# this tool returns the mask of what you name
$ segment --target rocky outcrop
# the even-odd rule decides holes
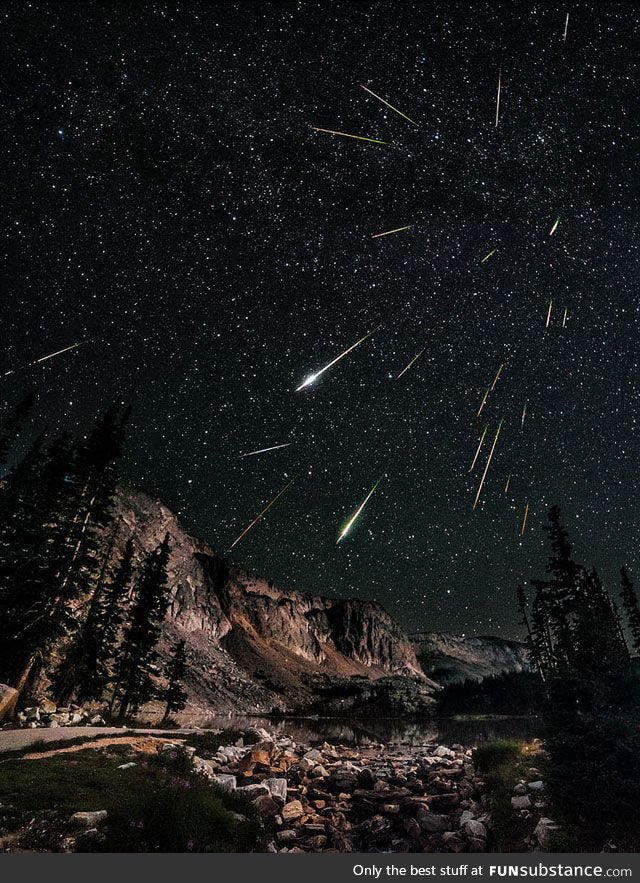
[[[467,680],[479,680],[502,673],[528,671],[529,667],[526,647],[523,643],[492,636],[473,637],[446,633],[436,633],[424,632],[411,635],[411,641],[424,672],[429,678],[442,686]]]
[[[119,528],[114,548],[114,557],[132,536],[138,560],[159,544],[168,532],[171,548],[169,571],[172,598],[163,647],[177,636],[187,642],[189,670],[187,717],[192,718],[216,711],[262,712],[277,709],[293,711],[308,707],[320,687],[332,683],[361,685],[366,695],[372,682],[382,681],[379,693],[384,693],[384,683],[404,679],[403,691],[412,692],[412,683],[428,704],[431,688],[423,674],[411,642],[388,613],[378,603],[356,600],[332,599],[276,587],[219,557],[207,544],[187,534],[173,513],[162,503],[139,491],[123,490],[116,503]]]

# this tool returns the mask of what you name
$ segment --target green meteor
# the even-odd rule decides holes
[[[381,480],[382,479],[378,479],[366,497],[346,523],[342,529],[337,541],[337,545],[345,538],[359,517],[367,503],[377,488]]]

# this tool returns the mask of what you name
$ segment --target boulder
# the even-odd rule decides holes
[[[80,827],[90,828],[94,828],[106,821],[107,817],[107,810],[98,810],[100,811],[76,812],[70,817],[69,822]]]
[[[281,816],[284,822],[291,822],[301,818],[304,814],[304,810],[300,800],[295,799],[291,801],[283,806],[281,812]]]
[[[276,777],[264,779],[262,784],[266,786],[272,798],[286,802],[287,794],[287,782],[286,778]]]
[[[479,821],[474,819],[468,819],[462,827],[462,829],[468,837],[486,840],[487,836],[486,826]]]
[[[528,810],[531,806],[531,801],[528,795],[517,795],[511,798],[511,804],[513,809],[517,811]]]
[[[423,807],[420,807],[416,816],[416,819],[422,830],[428,833],[443,833],[449,830],[451,826],[449,816],[430,812]]]
[[[544,782],[541,780],[537,780],[535,781],[529,782],[527,786],[530,791],[534,792],[538,792],[544,790]]]
[[[245,786],[237,787],[235,791],[236,795],[245,796],[253,800],[254,799],[261,796],[269,796],[269,789],[262,783],[258,783],[254,784],[250,784]]]
[[[221,774],[212,774],[209,779],[210,783],[225,793],[231,793],[235,791],[237,787],[237,781],[235,775]]]
[[[533,833],[538,842],[541,847],[545,848],[549,846],[552,835],[560,829],[560,826],[552,820],[543,816],[539,821]]]

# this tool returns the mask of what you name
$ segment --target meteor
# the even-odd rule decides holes
[[[497,429],[485,468],[483,473],[473,505],[474,511],[479,500],[480,496],[488,471],[491,462],[501,429],[503,423],[503,419],[501,419]]]
[[[339,544],[348,534],[362,512],[366,504],[377,488],[381,480],[379,478],[366,497],[346,523],[341,531],[336,544]]]
[[[485,438],[486,434],[488,430],[488,423],[484,429],[480,438],[479,443],[470,467],[468,472],[472,472],[474,468]]]
[[[568,30],[569,16],[569,12],[567,12],[564,31],[563,36],[563,42],[566,42],[567,34]]]
[[[553,236],[555,233],[557,229],[560,222],[561,218],[562,217],[558,216],[549,232],[549,236]]]
[[[552,312],[553,302],[552,298],[549,302],[545,328],[549,327]]]
[[[333,130],[329,130],[312,126],[310,127],[313,131],[326,133],[359,140],[386,145],[390,143],[378,139],[374,139],[369,137],[356,135]]]
[[[488,387],[481,402],[478,410],[475,416],[479,416],[482,411],[485,404],[490,391],[491,391],[491,387]]]
[[[495,248],[489,252],[480,262],[482,264],[489,260],[493,254],[497,251],[497,248]]]
[[[520,531],[520,536],[523,536],[525,532],[527,521],[529,509],[529,503],[527,500],[525,508],[523,519]]]
[[[507,478],[504,491],[505,495],[507,493],[509,488],[511,477],[511,473],[510,473]]]
[[[493,391],[500,376],[504,367],[504,363],[502,363],[499,368],[497,372],[493,382],[490,388],[490,391]]]
[[[23,366],[25,368],[41,363],[58,356],[66,352],[68,352],[80,347],[80,346],[87,341],[81,341],[59,350],[39,358]],[[7,376],[17,372],[16,371],[21,369],[12,369],[3,373],[3,376]]]
[[[390,109],[395,112],[414,125],[418,125],[414,121],[405,114],[396,108],[384,99],[362,84],[361,88],[388,107]]]
[[[261,449],[255,450],[238,456],[239,459],[248,457],[271,451],[286,447],[293,443],[284,443]]]
[[[316,381],[322,374],[334,365],[379,329],[380,325],[366,334],[355,343],[325,366],[313,374],[309,375],[295,390],[297,392],[310,385]]]
[[[522,413],[521,420],[521,429],[523,429],[525,421],[526,414],[527,408],[527,402],[525,401]]]
[[[285,486],[264,508],[251,522],[234,541],[229,548],[229,552],[238,543],[243,539],[243,538],[266,513],[294,482],[298,476],[294,476]]]
[[[407,372],[423,353],[425,348],[423,348],[402,370],[397,376],[396,379],[398,379],[404,375]]]
[[[389,235],[395,233],[404,231],[410,229],[415,225],[411,224],[413,225],[408,225],[397,228],[387,231],[376,234],[372,234],[370,238],[378,238]]]
[[[562,328],[564,329],[565,328],[568,315],[568,309],[569,308],[565,307],[563,317],[562,324]]]
[[[497,127],[499,122],[500,101],[501,95],[501,69],[500,67],[499,74],[497,92],[496,110],[495,123],[495,127]]]

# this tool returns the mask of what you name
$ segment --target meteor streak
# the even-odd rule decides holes
[[[415,225],[411,224],[413,225],[408,225],[397,228],[387,231],[376,234],[372,234],[370,238],[378,238],[389,235],[395,233],[404,231],[410,229]]]
[[[310,385],[316,381],[322,374],[334,365],[379,329],[381,325],[366,334],[355,343],[325,366],[318,371],[306,378],[295,391],[297,392]]]
[[[25,368],[44,362],[57,356],[75,349],[82,345],[87,341],[81,341],[47,355],[39,358],[23,366]],[[7,376],[17,372],[16,371],[21,369],[12,369],[3,373],[3,376]]]
[[[569,12],[567,12],[564,31],[563,36],[563,42],[566,42],[566,39],[568,30],[569,16]]]
[[[229,552],[237,543],[239,543],[243,538],[266,513],[294,482],[298,476],[294,476],[287,484],[264,508],[251,522],[234,541],[229,548]]]
[[[511,477],[511,473],[510,473],[507,478],[504,491],[505,495],[507,493],[509,488]]]
[[[500,101],[501,95],[501,67],[499,73],[498,85],[497,90],[496,110],[495,123],[495,127],[497,127],[499,122]]]
[[[521,430],[524,426],[525,419],[526,415],[527,407],[527,402],[525,401],[522,413],[521,420]]]
[[[293,443],[284,443],[261,449],[256,450],[241,455],[237,458],[244,458],[279,449],[290,445]]]
[[[362,85],[361,88],[392,110],[414,125],[418,124],[410,118],[405,114],[396,108],[380,96],[375,93],[366,86]]]
[[[424,347],[402,370],[397,376],[396,379],[398,379],[404,375],[412,366],[418,359],[424,351]]]
[[[484,429],[480,438],[479,443],[470,467],[468,472],[472,472],[474,468],[485,438],[486,434],[488,430],[488,423]]]
[[[553,236],[555,233],[557,229],[560,222],[561,218],[562,217],[558,216],[551,229],[550,228],[549,236]]]
[[[341,531],[336,544],[339,544],[347,535],[361,514],[366,504],[377,488],[381,480],[379,478],[368,494],[347,522]]]
[[[495,248],[489,252],[480,262],[482,264],[489,260],[489,259],[497,250],[497,248]]]
[[[476,416],[479,416],[482,411],[485,404],[488,396],[491,389],[492,388],[488,387],[481,402],[478,410]]]
[[[529,509],[529,503],[527,500],[525,508],[523,519],[520,531],[520,536],[523,536],[525,532],[527,521]]]
[[[490,388],[490,391],[493,391],[500,376],[504,367],[504,363],[502,363],[499,368],[497,372],[493,382]]]
[[[378,139],[374,139],[369,137],[356,135],[333,130],[329,130],[312,126],[311,127],[313,131],[326,133],[359,140],[380,144],[388,145],[390,143]]]
[[[488,471],[491,462],[501,429],[503,421],[503,419],[501,419],[496,432],[486,465],[483,473],[473,505],[474,511],[479,500],[480,496]]]
[[[569,308],[565,307],[563,317],[562,324],[562,328],[565,328],[568,315],[568,309]]]
[[[545,328],[549,327],[552,312],[553,302],[552,298],[549,302],[548,310],[546,319],[546,323]]]

